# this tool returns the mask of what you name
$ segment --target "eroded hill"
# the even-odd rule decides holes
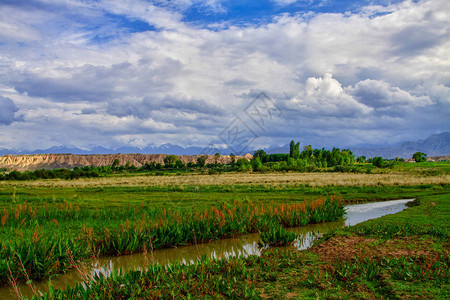
[[[0,156],[0,168],[6,168],[12,170],[17,170],[21,171],[28,170],[46,169],[69,168],[89,166],[105,166],[112,165],[115,159],[119,160],[120,165],[124,165],[128,162],[132,165],[139,167],[148,163],[152,162],[164,164],[164,158],[168,155],[164,154],[117,154],[95,155],[52,154],[38,154],[34,155],[8,155]],[[196,163],[198,158],[203,155],[185,155],[177,157],[185,164],[189,162]],[[221,156],[217,159],[219,163],[229,163],[231,160],[230,156]],[[215,157],[206,154],[207,158],[206,163],[215,163]],[[248,154],[244,156],[236,156],[236,160],[242,158],[251,159],[252,155]]]

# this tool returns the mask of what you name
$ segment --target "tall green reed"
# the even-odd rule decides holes
[[[16,205],[4,210],[3,215],[6,220],[0,232],[0,283],[7,283],[6,268],[8,262],[14,275],[22,279],[19,264],[20,259],[33,280],[43,278],[66,271],[71,265],[67,252],[69,250],[75,259],[87,259],[92,256],[103,255],[120,255],[141,252],[146,248],[157,249],[167,247],[200,243],[262,231],[268,228],[292,227],[321,222],[332,221],[342,217],[344,213],[342,202],[339,198],[332,197],[328,199],[320,198],[300,203],[283,204],[263,203],[248,203],[236,202],[231,205],[224,204],[200,211],[184,210],[169,210],[162,207],[135,206],[95,209],[80,208],[70,204],[48,207],[43,206],[33,207],[26,203]]]

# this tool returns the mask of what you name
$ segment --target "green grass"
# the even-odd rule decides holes
[[[162,207],[177,207],[203,209],[217,203],[231,203],[235,201],[282,202],[300,202],[318,196],[328,197],[332,195],[342,196],[347,202],[351,203],[421,197],[421,195],[438,194],[445,194],[450,187],[446,185],[386,186],[338,186],[310,187],[306,185],[238,185],[234,186],[228,185],[184,186],[141,187],[137,186],[129,187],[125,186],[111,187],[51,187],[22,187],[4,186],[0,187],[0,209],[22,203],[38,205],[58,206],[62,203],[69,203],[75,206],[86,207],[97,209],[131,205],[152,205]]]
[[[303,226],[307,224],[333,221],[343,217],[344,211],[342,202],[336,198],[325,199],[320,198],[299,204],[246,203],[236,202],[231,205],[214,206],[203,211],[197,210],[172,210],[147,206],[130,206],[122,208],[105,208],[101,210],[94,210],[66,205],[62,205],[58,208],[45,208],[19,204],[10,209],[4,208],[1,214],[0,249],[0,284],[6,284],[10,270],[15,278],[24,279],[21,263],[32,280],[39,280],[66,271],[71,265],[70,252],[74,259],[85,259],[97,255],[122,255],[154,249],[208,242],[213,240],[239,236],[260,231],[270,231],[274,228]]]
[[[317,272],[310,272],[307,279],[303,281],[299,284],[307,289],[316,290],[315,293],[325,298],[359,297],[364,298],[386,298],[401,299],[408,296],[419,296],[420,298],[434,296],[443,296],[448,294],[444,287],[449,286],[450,270],[449,272],[450,261],[450,257],[448,253],[432,258],[410,257],[390,258],[392,257],[375,258],[360,258],[356,257],[354,261],[339,262],[334,265],[331,271],[318,270]],[[325,286],[328,288],[326,292],[319,290]],[[419,285],[423,287],[420,291],[416,290]],[[413,289],[416,293],[410,293]]]
[[[351,232],[368,236],[374,236],[411,235],[421,235],[425,234],[447,237],[450,232],[449,219],[450,221],[450,194],[439,195],[419,196],[410,208],[398,214],[385,216],[381,219],[371,220],[361,224],[346,229]]]
[[[436,188],[431,186],[421,188],[413,186],[409,192],[406,188],[402,192],[419,195],[417,205],[397,214],[366,222],[356,226],[329,234],[320,241],[320,246],[307,251],[278,251],[270,250],[263,253],[261,257],[233,258],[228,260],[210,260],[204,259],[192,265],[175,264],[167,267],[158,266],[150,269],[146,272],[129,272],[122,274],[116,273],[108,278],[99,277],[88,283],[86,290],[81,284],[63,291],[52,291],[53,298],[147,298],[151,297],[168,298],[257,298],[346,299],[401,299],[410,297],[421,299],[427,298],[444,299],[450,296],[449,272],[448,225],[450,206],[450,195],[448,187]],[[356,240],[357,244],[335,250],[329,247],[334,243]],[[332,255],[345,255],[340,258],[327,257],[316,251],[322,247],[329,248]],[[353,254],[354,249],[360,254]]]
[[[403,163],[394,165],[392,170],[395,171],[411,172],[413,173],[422,174],[435,175],[444,173],[447,174],[450,172],[450,161],[442,161],[440,162],[431,162],[409,163]]]
[[[342,215],[341,206],[330,206],[322,211],[301,205],[315,199],[330,199],[333,195],[343,199],[345,203],[351,203],[408,198],[417,198],[416,205],[396,215],[391,215],[327,235],[320,241],[324,244],[339,238],[359,238],[370,241],[370,247],[364,244],[357,246],[369,254],[371,248],[408,253],[403,260],[399,257],[362,257],[343,264],[328,261],[310,251],[303,252],[287,251],[280,252],[269,250],[260,258],[235,259],[228,261],[216,261],[204,260],[192,266],[174,265],[175,270],[158,267],[159,275],[134,272],[116,275],[111,278],[98,278],[86,291],[80,286],[70,291],[54,291],[55,295],[95,297],[143,297],[160,295],[166,298],[193,296],[197,298],[212,297],[255,297],[284,298],[288,297],[323,298],[400,298],[405,295],[416,295],[442,297],[449,282],[439,278],[420,277],[417,273],[419,263],[436,264],[436,270],[448,270],[448,224],[450,209],[450,184],[394,185],[379,184],[372,186],[355,183],[356,186],[334,185],[314,186],[289,182],[283,183],[224,185],[109,186],[91,187],[51,186],[52,181],[44,181],[45,185],[8,183],[0,186],[0,216],[5,220],[0,229],[0,283],[6,283],[8,274],[6,262],[10,264],[13,274],[24,280],[19,264],[21,259],[32,280],[40,279],[63,272],[72,265],[68,253],[68,248],[76,260],[88,258],[93,254],[123,254],[176,245],[190,244],[254,232],[262,231],[263,243],[275,245],[289,244],[292,238],[281,228],[334,220]],[[411,172],[423,168],[419,176],[433,176],[437,163],[403,164],[402,169],[411,168]],[[390,268],[411,269],[413,276],[407,280],[382,271],[382,266],[389,263]],[[361,276],[362,280],[348,281],[354,274],[365,274],[374,271],[373,277]],[[436,255],[422,258],[413,249]],[[349,269],[354,271],[347,277],[338,274]],[[418,292],[413,292],[418,286],[423,288]],[[373,270],[366,269],[364,265],[370,265]]]
[[[261,242],[258,243],[260,248],[269,247],[280,247],[290,245],[298,238],[297,234],[287,231],[283,227],[279,225],[269,226],[268,228],[264,228],[260,233]]]
[[[356,236],[370,242],[358,244],[361,257],[355,256],[349,261],[341,262],[337,260],[332,264],[331,270],[319,269],[318,273],[312,273],[310,283],[307,287],[314,290],[322,297],[340,298],[344,295],[359,298],[358,291],[365,291],[366,298],[372,294],[374,298],[385,297],[383,298],[401,299],[406,297],[427,298],[436,298],[440,299],[449,297],[450,286],[449,282],[450,274],[449,230],[450,194],[421,196],[410,208],[394,215],[388,215],[378,219],[372,220],[328,234],[318,243],[326,243],[341,238]],[[324,281],[328,284],[327,292],[320,291]]]

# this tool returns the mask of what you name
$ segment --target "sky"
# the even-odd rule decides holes
[[[348,146],[364,144],[389,144],[422,138],[450,130],[450,0],[411,1],[277,0],[0,0],[0,148],[37,149],[72,145],[85,150],[99,145],[110,149],[126,146],[141,147],[169,143],[184,146],[227,146],[231,143],[251,143],[254,148],[288,144],[291,139],[316,146]],[[237,138],[238,133],[248,137]]]

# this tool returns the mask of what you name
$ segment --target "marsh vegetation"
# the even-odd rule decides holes
[[[422,294],[441,297],[448,286],[448,248],[449,176],[447,171],[442,174],[425,174],[421,171],[411,170],[405,172],[392,172],[376,174],[336,173],[246,173],[231,173],[211,175],[145,176],[126,175],[70,180],[3,181],[0,185],[1,246],[0,255],[1,283],[34,282],[77,267],[83,261],[106,255],[121,255],[139,252],[150,252],[166,247],[201,244],[213,240],[239,236],[254,232],[261,232],[261,246],[289,245],[296,238],[284,228],[331,221],[343,217],[343,204],[406,198],[417,198],[416,205],[404,212],[326,235],[317,246],[307,252],[266,250],[261,257],[235,258],[225,260],[203,259],[192,265],[154,266],[147,271],[115,273],[108,277],[86,278],[87,283],[62,291],[50,290],[50,296],[67,298],[80,297],[185,297],[189,295],[197,297],[286,297],[291,294],[308,297],[358,297],[365,295],[370,298],[412,294],[416,286],[423,286]],[[329,253],[343,253],[344,257],[335,257]],[[383,266],[388,266],[391,271],[385,272]]]

